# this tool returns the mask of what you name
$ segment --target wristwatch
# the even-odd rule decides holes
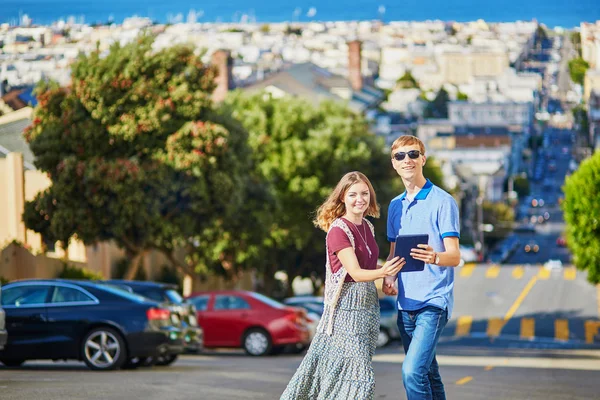
[[[440,257],[438,253],[435,253],[435,258],[433,264],[435,265],[439,265],[440,261]]]

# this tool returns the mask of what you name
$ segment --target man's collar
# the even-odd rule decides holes
[[[433,186],[432,182],[428,179],[426,179],[426,183],[425,184],[416,195],[414,199],[417,200],[425,200],[430,192]],[[407,193],[405,189],[405,192],[401,193],[400,200],[403,200],[406,196]]]

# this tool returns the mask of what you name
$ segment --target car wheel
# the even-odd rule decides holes
[[[121,368],[127,360],[127,353],[124,342],[121,336],[116,330],[106,327],[101,327],[90,330],[84,338],[82,345],[82,356],[83,360],[90,369],[95,370],[113,370]]]
[[[376,345],[378,348],[386,346],[390,341],[390,336],[386,329],[384,328],[380,328],[376,343]]]
[[[25,361],[24,359],[0,359],[0,362],[3,364],[8,367],[18,367],[22,365]]]
[[[261,329],[252,329],[245,333],[243,338],[242,345],[247,354],[254,356],[262,356],[270,353],[272,346],[272,341],[268,333]]]
[[[156,359],[155,365],[160,366],[167,366],[171,364],[177,360],[178,356],[178,355],[174,354],[176,355],[166,355],[158,356]]]

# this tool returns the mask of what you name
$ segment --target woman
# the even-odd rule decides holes
[[[350,172],[343,177],[328,198],[317,210],[315,225],[327,232],[326,245],[326,256],[325,309],[311,345],[304,359],[280,399],[351,399],[356,400],[373,399],[375,384],[372,366],[372,359],[380,326],[378,296],[374,281],[387,276],[395,276],[406,262],[397,257],[388,261],[378,270],[377,261],[379,252],[374,236],[374,227],[364,216],[380,217],[374,189],[367,177],[359,172]]]

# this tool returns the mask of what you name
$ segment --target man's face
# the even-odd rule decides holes
[[[425,164],[426,159],[425,155],[421,154],[419,146],[415,144],[416,145],[412,145],[399,147],[394,150],[392,154],[392,164],[394,168],[403,180],[411,182],[414,182],[418,179],[423,176],[423,167]],[[398,159],[402,157],[402,161]]]

